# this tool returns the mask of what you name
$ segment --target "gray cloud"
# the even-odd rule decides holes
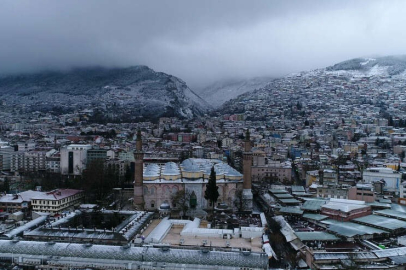
[[[102,0],[74,1],[18,1],[8,0],[0,2],[0,73],[27,72],[48,69],[64,69],[77,66],[99,65],[106,66],[126,66],[144,64],[158,70],[178,76],[193,86],[201,86],[216,80],[230,77],[277,76],[292,72],[327,66],[336,62],[359,56],[405,54],[406,38],[402,28],[406,23],[406,1],[272,1],[268,0],[244,1],[235,0],[221,1],[212,0],[200,1],[181,0],[161,1],[106,1]]]

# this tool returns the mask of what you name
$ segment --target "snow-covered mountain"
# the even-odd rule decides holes
[[[0,77],[0,98],[7,101],[8,105],[24,105],[25,110],[41,110],[45,111],[56,110],[67,112],[83,108],[99,108],[116,117],[121,117],[122,114],[147,118],[156,118],[162,116],[175,116],[185,118],[190,118],[207,112],[211,107],[208,103],[190,89],[185,82],[178,78],[161,72],[156,72],[146,66],[136,66],[127,68],[81,68],[63,72],[48,72]]]
[[[325,68],[291,74],[279,78],[273,79],[263,87],[240,95],[239,96],[224,103],[218,110],[221,113],[229,114],[234,113],[245,113],[252,119],[265,119],[270,106],[282,103],[290,110],[299,102],[305,104],[321,102],[331,103],[334,101],[328,100],[321,101],[331,93],[343,91],[346,93],[340,93],[344,96],[357,95],[353,98],[364,100],[372,90],[376,91],[385,93],[398,90],[403,89],[406,79],[406,56],[385,56],[387,57],[365,58],[357,58],[341,62]],[[374,97],[367,102],[376,102],[378,99]],[[365,90],[366,95],[360,95]]]
[[[325,69],[328,72],[332,72],[336,71],[341,72],[348,72],[357,75],[357,74],[364,75],[373,76],[377,75],[390,76],[394,76],[399,75],[405,72],[406,68],[406,56],[384,56],[386,57],[368,58],[357,58],[341,62],[329,67]]]
[[[227,101],[247,92],[252,91],[256,89],[262,88],[268,84],[272,79],[271,77],[257,77],[252,79],[242,80],[233,79],[228,80],[220,81],[214,83],[202,89],[196,91],[200,96],[204,96],[207,101],[215,107],[219,107]]]

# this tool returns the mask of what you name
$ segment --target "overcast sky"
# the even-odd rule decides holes
[[[406,54],[406,1],[367,1],[341,0],[337,1],[239,0],[206,0],[202,1],[184,0],[108,1],[100,0],[54,1],[29,1],[1,0],[0,5],[0,73],[28,72],[46,69],[63,69],[78,66],[128,66],[142,64],[147,65],[156,70],[172,74],[181,78],[193,87],[203,86],[214,81],[232,77],[279,76],[288,73],[328,66],[337,62],[356,57],[381,55]]]

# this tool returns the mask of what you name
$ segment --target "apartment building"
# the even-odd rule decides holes
[[[81,175],[83,171],[86,167],[87,161],[87,151],[93,147],[88,144],[84,145],[80,144],[72,144],[60,150],[60,167],[62,175]]]
[[[10,167],[10,171],[12,172],[16,171],[35,172],[41,170],[45,170],[46,168],[46,152],[44,151],[19,151],[11,154]]]

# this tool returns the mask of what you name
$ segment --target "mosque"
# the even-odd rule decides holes
[[[251,172],[252,160],[251,143],[249,137],[249,132],[247,132],[244,144],[243,163],[243,174],[219,160],[201,159],[190,158],[185,160],[180,164],[172,162],[161,164],[152,163],[148,164],[144,164],[143,160],[142,141],[140,132],[137,132],[136,149],[134,153],[135,159],[134,194],[134,205],[139,210],[153,211],[171,208],[176,208],[176,205],[172,205],[172,198],[178,191],[183,190],[188,194],[190,208],[199,209],[205,209],[209,207],[209,203],[204,197],[206,186],[213,166],[216,173],[216,181],[219,193],[217,204],[222,205],[226,204],[233,209],[234,201],[238,190],[242,190],[243,211],[248,212],[252,212]]]

